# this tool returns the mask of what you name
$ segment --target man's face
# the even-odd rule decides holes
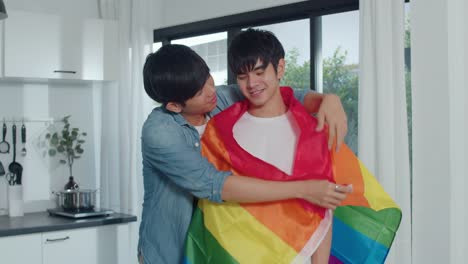
[[[237,82],[243,94],[250,102],[256,108],[264,106],[270,102],[277,96],[280,96],[279,89],[279,83],[284,74],[284,61],[282,58],[278,64],[277,72],[276,73],[273,66],[270,62],[265,68],[262,61],[258,60],[252,71],[245,73],[237,74]]]
[[[216,90],[213,79],[210,75],[203,87],[197,94],[191,98],[187,100],[182,108],[181,115],[198,115],[205,114],[212,111],[216,107],[217,99],[216,94]]]

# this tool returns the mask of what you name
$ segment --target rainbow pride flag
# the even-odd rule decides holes
[[[206,200],[200,200],[192,218],[187,237],[184,262],[188,264],[213,263],[303,263],[308,261],[317,248],[332,223],[333,235],[330,263],[383,263],[387,255],[401,220],[401,210],[347,146],[343,146],[339,152],[329,152],[327,146],[327,135],[323,132],[315,132],[316,120],[310,116],[294,97],[291,88],[283,87],[281,93],[284,101],[293,115],[301,131],[298,141],[292,175],[287,175],[273,166],[251,155],[240,147],[234,139],[232,129],[235,123],[248,108],[248,101],[239,102],[211,119],[206,128],[202,141],[202,154],[220,170],[232,171],[235,175],[249,175],[264,179],[282,181],[313,179],[324,179],[341,184],[352,184],[354,191],[332,215],[330,211],[299,199],[262,203],[232,203],[216,204]]]

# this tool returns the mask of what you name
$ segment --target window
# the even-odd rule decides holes
[[[155,42],[154,44],[153,42],[152,51],[153,52],[155,52],[159,50],[159,48],[163,47],[162,46],[162,42]]]
[[[213,78],[216,85],[227,84],[227,32],[221,32],[223,33],[218,33],[188,38],[174,40],[170,43],[175,44],[182,44],[190,47],[198,54],[204,59],[210,69],[210,72]]]
[[[405,3],[405,78],[407,106],[408,128],[409,153],[410,161],[410,171],[412,174],[412,114],[412,103],[411,82],[411,57],[410,59],[411,51],[411,46],[410,21],[411,7],[410,3]]]
[[[309,19],[302,19],[289,22],[279,23],[255,28],[271,31],[280,41],[285,51],[286,71],[284,76],[281,81],[281,85],[288,86],[298,89],[311,89],[310,82],[310,42]]]
[[[358,88],[359,66],[359,12],[356,11],[342,13],[329,15],[322,17],[322,53],[323,59],[322,63],[323,73],[323,92],[337,94],[341,99],[344,109],[348,116],[348,132],[345,141],[355,154],[357,154],[358,140]]]

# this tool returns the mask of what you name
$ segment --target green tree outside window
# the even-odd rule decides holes
[[[323,59],[323,82],[324,92],[337,94],[341,98],[344,109],[348,117],[348,133],[345,139],[348,146],[357,154],[357,142],[358,124],[357,120],[358,108],[358,64],[346,65],[347,52],[338,47],[335,51],[332,57]],[[298,62],[299,52],[294,48],[287,52],[286,57],[286,71],[282,81],[282,85],[289,86],[298,89],[309,89],[310,81],[310,61],[305,61],[301,66]]]

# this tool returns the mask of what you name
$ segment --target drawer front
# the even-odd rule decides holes
[[[41,235],[42,234],[28,234],[30,235],[25,235],[9,236],[0,238],[0,263],[19,263],[42,264]]]
[[[81,228],[77,229],[42,233],[43,263],[52,264],[60,263],[75,264],[89,263],[90,264],[97,263],[97,232],[96,228]]]

